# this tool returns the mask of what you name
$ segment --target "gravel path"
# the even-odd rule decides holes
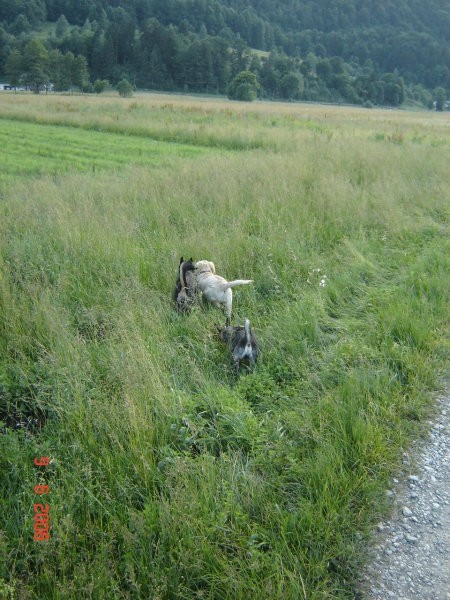
[[[379,523],[371,562],[363,578],[363,586],[366,590],[365,597],[370,600],[450,600],[450,393],[447,385],[447,394],[439,400],[439,412],[431,424],[429,439],[418,451],[418,457],[412,460],[406,453],[403,458],[406,473],[399,479],[393,480],[393,489],[386,492],[394,501],[394,512],[390,521]]]

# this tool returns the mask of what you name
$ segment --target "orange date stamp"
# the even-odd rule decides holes
[[[33,505],[34,513],[34,541],[45,541],[50,539],[50,505],[47,503],[37,503]],[[34,492],[41,496],[50,493],[50,486],[43,484],[34,486]],[[34,461],[35,466],[42,467],[48,466],[50,462],[49,458],[45,456],[39,458],[35,458]]]

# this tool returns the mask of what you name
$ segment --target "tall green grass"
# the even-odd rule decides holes
[[[399,465],[402,449],[423,430],[447,355],[448,297],[448,145],[367,136],[364,130],[379,127],[380,113],[370,111],[370,124],[343,120],[335,135],[292,134],[282,126],[271,125],[287,149],[201,154],[199,158],[163,160],[157,169],[135,165],[121,170],[17,180],[2,189],[0,228],[0,406],[6,426],[0,436],[2,485],[0,589],[6,597],[40,598],[309,599],[353,598],[370,530],[386,509],[384,490]],[[218,272],[229,278],[249,277],[255,284],[234,291],[233,322],[249,317],[263,351],[255,372],[236,377],[215,332],[225,316],[215,307],[198,306],[188,315],[178,315],[170,301],[180,255],[214,260]],[[33,503],[40,501],[32,489],[40,479],[50,484],[51,541],[33,542]],[[34,456],[50,456],[53,463],[41,471],[32,465]],[[446,139],[447,133],[434,125],[425,131],[430,139]]]
[[[54,94],[32,97],[28,94],[6,94],[1,97],[0,116],[6,119],[44,125],[67,126],[86,130],[129,135],[163,141],[231,150],[266,149],[277,151],[297,150],[309,139],[355,138],[375,140],[399,145],[412,141],[416,144],[447,146],[449,142],[445,114],[433,112],[412,113],[405,111],[372,111],[361,108],[347,108],[337,109],[326,105],[288,104],[260,102],[248,103],[209,99],[141,93],[130,99],[107,96],[63,96]]]

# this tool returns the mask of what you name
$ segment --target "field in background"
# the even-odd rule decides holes
[[[44,125],[14,120],[3,119],[1,123],[0,136],[0,145],[5,149],[0,172],[0,181],[13,181],[16,176],[22,175],[33,176],[51,173],[57,176],[73,171],[93,172],[103,169],[115,169],[132,164],[156,167],[164,160],[168,165],[174,157],[198,156],[202,151],[198,146],[157,141],[144,137],[139,138],[98,131],[87,131],[81,128],[76,129],[72,127]]]
[[[157,94],[136,94],[132,99],[126,100],[113,96],[78,96],[17,94],[5,92],[1,95],[1,117],[43,124],[64,125],[99,131],[149,137],[156,140],[178,142],[230,149],[268,148],[278,150],[298,149],[306,137],[323,134],[329,137],[338,136],[399,142],[409,141],[448,145],[450,124],[446,113],[385,110],[369,110],[363,108],[291,103],[291,104],[270,102],[234,103],[221,99]]]
[[[0,103],[0,134],[6,158],[0,171],[0,421],[1,516],[0,521],[0,592],[7,598],[299,599],[354,598],[370,530],[386,509],[385,490],[410,440],[422,432],[448,355],[449,240],[448,233],[450,129],[446,115],[267,103],[244,104],[176,96],[140,95],[128,100],[107,97],[4,95]],[[211,259],[226,278],[253,278],[254,285],[235,290],[233,322],[249,317],[263,349],[256,371],[236,378],[216,332],[225,317],[218,309],[199,306],[188,315],[176,314],[170,300],[180,255]],[[51,541],[33,542],[33,504],[42,500],[50,504]],[[32,458],[47,455],[53,460],[46,469],[35,468]],[[34,486],[41,481],[51,486],[47,497],[36,496]]]

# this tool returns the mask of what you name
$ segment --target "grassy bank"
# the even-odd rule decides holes
[[[391,114],[331,109],[305,117],[303,108],[259,106],[215,105],[203,112],[210,136],[224,140],[233,130],[242,140],[265,139],[263,147],[223,153],[203,151],[188,158],[160,147],[158,167],[131,160],[96,172],[17,177],[0,191],[0,410],[5,426],[0,437],[2,508],[0,520],[0,588],[7,597],[35,598],[288,599],[352,598],[370,528],[385,510],[384,491],[410,439],[419,434],[432,407],[432,395],[447,354],[448,281],[449,131],[444,121],[427,114]],[[175,313],[170,299],[180,255],[211,259],[227,278],[253,278],[254,285],[235,290],[233,322],[249,317],[263,350],[256,372],[236,378],[215,329],[225,318],[217,308],[198,307],[188,316]],[[33,542],[33,504],[42,500],[50,504],[51,540]],[[184,101],[172,111],[177,126],[186,132],[199,104]],[[166,98],[153,116],[148,106],[134,125],[156,131]],[[76,99],[85,123],[101,117],[101,98],[92,106]],[[127,104],[117,108],[125,145],[141,144],[126,126]],[[26,97],[28,122],[36,100],[43,118],[54,119],[53,110],[41,108],[45,99]],[[35,456],[50,456],[52,463],[44,468],[32,465]],[[49,484],[50,492],[41,498],[33,490],[38,482]],[[104,132],[105,150],[112,139]]]

